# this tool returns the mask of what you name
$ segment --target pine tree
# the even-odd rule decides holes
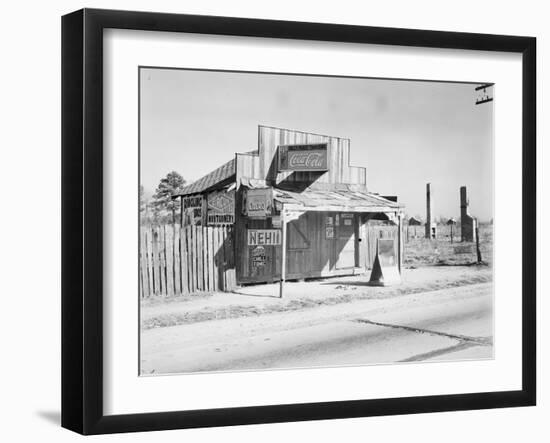
[[[174,170],[166,175],[166,177],[162,178],[159,183],[152,198],[152,206],[156,216],[160,219],[171,217],[173,212],[179,211],[179,199],[172,199],[172,196],[178,193],[182,189],[186,182],[182,176]]]
[[[150,223],[149,203],[146,197],[145,192],[143,185],[140,185],[139,190],[139,202],[140,222],[143,226]]]

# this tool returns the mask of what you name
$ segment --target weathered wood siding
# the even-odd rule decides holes
[[[312,182],[336,184],[357,184],[366,185],[366,168],[350,166],[350,139],[320,135],[285,129],[263,126],[259,126],[258,130],[259,168],[259,174],[258,178],[279,183],[283,181],[292,182]],[[311,143],[328,143],[328,158],[329,172],[277,172],[277,150],[279,145],[300,144],[308,144]]]
[[[236,154],[236,170],[237,186],[239,186],[243,178],[264,181],[269,185],[294,182],[324,184],[350,184],[366,186],[366,168],[362,167],[350,166],[350,139],[320,135],[285,129],[262,126],[258,127],[258,154]],[[327,143],[329,171],[325,172],[278,172],[277,155],[277,146],[292,144],[307,144],[310,143]]]
[[[209,227],[205,226],[185,226],[181,228],[179,224],[162,226],[142,227],[140,231],[139,282],[141,297],[183,295],[198,292],[228,291],[233,289],[236,285],[234,251],[233,228],[228,226]]]
[[[236,154],[236,176],[237,188],[249,182],[258,185],[274,186],[279,184],[310,183],[327,187],[344,184],[366,187],[366,168],[350,166],[350,139],[313,134],[299,131],[263,126],[258,126],[258,153]],[[311,212],[288,224],[287,278],[299,278],[335,275],[352,271],[355,266],[359,266],[360,254],[357,244],[359,220],[356,216],[354,222],[355,229],[349,239],[337,239],[333,241],[325,239],[325,213],[315,213]],[[236,193],[235,222],[236,266],[238,283],[273,281],[279,280],[281,267],[280,261],[281,247],[267,247],[267,262],[265,268],[251,272],[249,264],[250,258],[250,249],[247,244],[247,229],[272,229],[271,219],[259,220],[249,219],[242,214],[242,190]],[[329,171],[323,172],[278,172],[277,150],[279,145],[304,144],[310,143],[327,143]],[[304,231],[310,240],[308,249],[302,244],[293,244],[295,238],[301,238],[297,231]],[[343,248],[348,259],[354,263],[348,267],[342,257],[338,263],[338,254]]]
[[[247,229],[273,229],[270,217],[263,220],[250,219],[243,214],[241,186],[297,186],[313,184],[321,189],[331,190],[341,185],[352,185],[362,189],[366,188],[366,168],[350,166],[350,139],[314,134],[279,128],[259,126],[258,131],[258,153],[236,154],[236,181],[237,187],[235,211],[235,263],[238,283],[268,282],[280,280],[281,264],[281,246],[266,247],[266,265],[260,269],[250,267],[251,249],[247,244]],[[334,239],[326,239],[326,217],[343,216],[337,212],[309,212],[287,225],[287,253],[286,274],[288,279],[328,276],[356,273],[372,267],[376,251],[376,238],[395,238],[396,253],[398,257],[397,226],[393,225],[384,226],[370,221],[367,214],[352,214],[353,226],[344,229],[335,225]],[[329,169],[325,172],[278,171],[277,147],[284,145],[326,143]]]
[[[343,229],[342,213],[326,212],[308,212],[296,219],[287,223],[287,259],[286,278],[290,280],[315,277],[324,277],[359,273],[371,268],[375,259],[377,238],[394,238],[397,257],[397,225],[382,225],[367,221],[365,215],[349,214],[353,224],[350,229]],[[280,280],[281,262],[281,246],[266,247],[267,265],[259,272],[251,272],[250,261],[250,247],[247,247],[246,229],[272,229],[271,220],[251,220],[243,217],[243,224],[236,227],[236,240],[242,246],[236,256],[238,283],[274,282]],[[326,218],[331,216],[334,229],[334,238],[330,239],[326,238]],[[335,215],[339,216],[339,226],[335,226]]]

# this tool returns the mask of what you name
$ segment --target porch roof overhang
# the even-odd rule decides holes
[[[396,202],[384,198],[378,195],[364,191],[354,190],[315,190],[309,189],[299,192],[285,190],[274,188],[274,200],[282,204],[285,211],[315,211],[365,213],[399,213],[403,207]]]

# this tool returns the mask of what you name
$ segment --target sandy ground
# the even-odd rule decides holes
[[[238,318],[278,312],[285,312],[348,302],[360,299],[374,299],[393,298],[415,293],[438,290],[479,283],[492,282],[492,271],[490,267],[482,266],[435,266],[404,270],[402,284],[389,287],[375,287],[367,286],[370,275],[341,277],[303,282],[289,282],[285,284],[284,299],[279,299],[279,284],[266,284],[243,287],[232,293],[218,293],[196,296],[155,299],[147,299],[142,302],[140,313],[141,327],[142,331],[154,328],[229,318]]]
[[[142,310],[142,320],[174,315],[177,319],[185,309],[189,320],[172,326],[143,329],[141,339],[141,374],[178,373],[204,371],[224,371],[388,363],[418,361],[492,358],[493,313],[492,286],[488,268],[456,267],[408,270],[404,284],[394,288],[375,288],[365,286],[365,277],[349,277],[321,281],[290,284],[284,301],[272,296],[278,285],[264,285],[245,288],[241,294],[224,294],[192,300],[174,300],[168,303],[149,303]],[[207,309],[211,312],[234,312],[234,316],[219,315],[218,320],[192,316]],[[243,306],[257,309],[253,312]]]

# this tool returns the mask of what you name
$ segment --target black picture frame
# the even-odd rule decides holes
[[[536,38],[527,37],[432,31],[207,16],[83,9],[64,16],[62,20],[62,426],[83,434],[94,434],[328,419],[525,406],[536,404]],[[102,296],[103,274],[103,94],[103,30],[108,28],[324,41],[507,52],[522,54],[523,83],[522,112],[523,203],[522,210],[522,389],[516,391],[492,392],[298,404],[290,404],[106,416],[103,412],[103,301]]]

